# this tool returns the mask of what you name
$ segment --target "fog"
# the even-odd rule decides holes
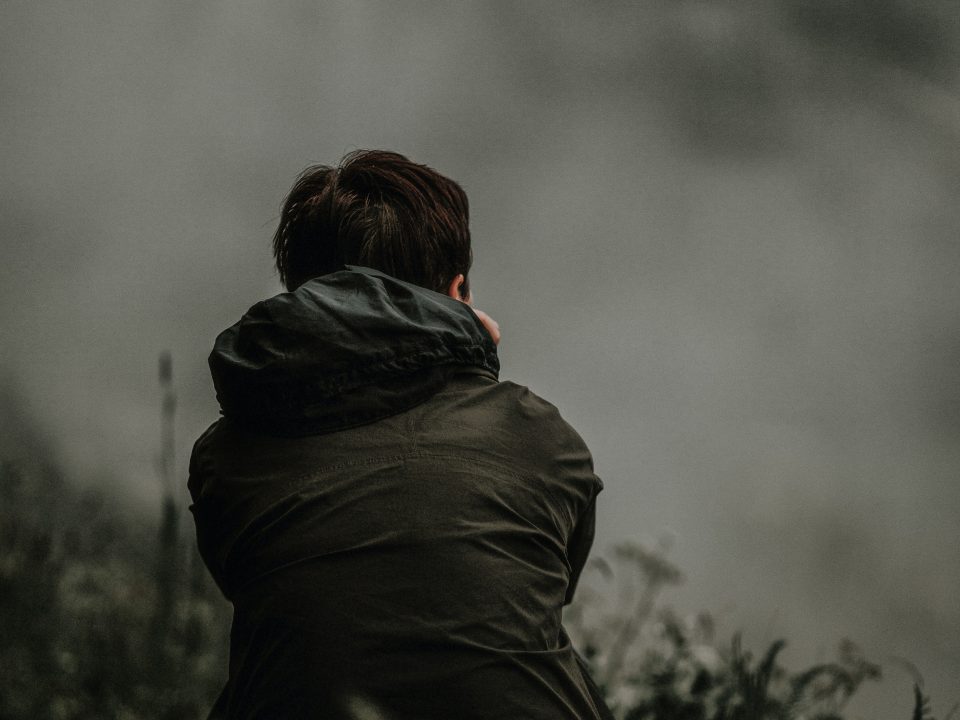
[[[787,637],[787,662],[826,660],[841,637],[850,637],[887,670],[887,680],[858,693],[857,712],[907,717],[910,679],[889,658],[909,658],[942,708],[960,699],[960,148],[960,16],[952,2],[657,2],[598,6],[545,3],[256,3],[70,2],[4,3],[2,26],[2,264],[0,268],[0,370],[5,424],[39,426],[75,483],[102,485],[118,502],[153,508],[160,502],[155,463],[159,434],[158,353],[171,350],[178,396],[178,457],[184,482],[190,443],[218,414],[205,360],[216,334],[256,301],[281,291],[268,250],[280,202],[299,170],[358,148],[395,149],[460,181],[471,199],[474,301],[502,325],[501,377],[525,384],[557,405],[588,442],[606,487],[599,508],[597,550],[623,538],[671,538],[671,555],[688,579],[669,599],[683,611],[709,610],[752,645]]]

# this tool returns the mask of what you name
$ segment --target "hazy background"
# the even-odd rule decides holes
[[[908,657],[920,670],[940,712],[960,698],[960,15],[956,2],[903,0],[569,3],[83,2],[4,2],[0,8],[2,211],[0,282],[0,447],[16,453],[26,431],[43,436],[74,482],[107,488],[112,502],[155,513],[160,501],[155,462],[159,438],[158,352],[171,349],[179,398],[178,437],[182,478],[191,441],[218,415],[205,361],[214,337],[254,302],[280,291],[268,249],[280,202],[300,169],[359,148],[393,148],[460,180],[471,199],[476,304],[501,322],[503,374],[553,401],[589,442],[606,487],[599,510],[598,549],[618,540],[672,538],[671,556],[688,578],[671,599],[680,610],[710,610],[751,645],[788,638],[787,663],[807,664],[830,657],[839,638],[849,636],[888,671],[884,685],[862,688],[852,707],[884,717],[908,717],[910,679],[889,657]]]

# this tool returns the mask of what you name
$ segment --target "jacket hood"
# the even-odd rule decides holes
[[[451,373],[467,368],[497,376],[500,367],[493,340],[467,304],[368,268],[349,266],[345,270],[315,278],[297,289],[255,304],[240,320],[218,336],[208,361],[223,416],[272,434],[285,435],[315,434],[367,423],[420,404],[444,386]]]

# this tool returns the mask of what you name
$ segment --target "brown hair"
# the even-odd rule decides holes
[[[321,165],[309,167],[300,175],[283,203],[279,225],[272,240],[278,273],[289,291],[312,278],[342,269],[346,263],[370,267],[400,279],[443,293],[457,274],[468,274],[472,259],[468,218],[468,200],[461,186],[425,165],[416,164],[396,152],[359,149],[344,156],[337,168]],[[465,299],[469,288],[465,279],[460,291]]]

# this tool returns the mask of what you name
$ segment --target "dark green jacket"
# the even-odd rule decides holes
[[[211,716],[229,718],[472,718],[591,719],[605,716],[561,625],[561,608],[570,599],[592,542],[595,498],[602,487],[584,443],[553,406],[519,385],[497,381],[499,365],[491,338],[466,304],[365,268],[347,268],[260,303],[217,339],[210,363],[223,415],[197,442],[191,460],[189,486],[201,555],[234,609],[229,680]]]

